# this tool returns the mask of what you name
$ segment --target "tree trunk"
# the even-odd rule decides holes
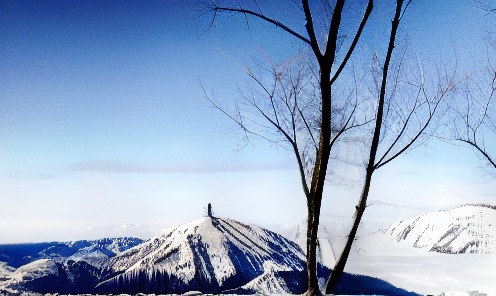
[[[330,77],[331,66],[321,65],[321,77],[322,113],[322,122],[320,135],[319,148],[317,152],[316,159],[312,176],[312,181],[310,191],[307,197],[308,216],[307,245],[307,258],[308,286],[307,295],[322,295],[318,285],[316,256],[317,238],[319,223],[322,197],[330,152],[331,128],[331,100]]]
[[[313,201],[311,206],[308,207],[307,235],[307,273],[308,285],[307,294],[308,296],[321,294],[318,284],[316,263],[317,261],[316,255],[317,239],[317,235],[319,223],[320,204],[318,208]]]
[[[344,268],[346,264],[358,227],[366,207],[366,202],[369,192],[372,175],[376,168],[375,165],[375,159],[379,144],[379,138],[382,126],[384,102],[389,64],[394,47],[396,34],[399,23],[403,0],[397,0],[395,16],[392,22],[392,28],[387,52],[382,75],[382,82],[377,111],[375,127],[373,138],[371,144],[370,154],[366,172],[366,177],[364,186],[356,212],[354,223],[351,231],[348,237],[345,248],[329,277],[326,284],[326,293],[330,294],[334,293],[341,278],[344,272]]]
[[[330,294],[334,293],[341,278],[344,272],[344,268],[346,264],[353,243],[362,217],[366,207],[366,203],[369,191],[373,171],[367,174],[365,182],[358,207],[356,211],[353,226],[348,237],[347,242],[343,251],[330,276],[327,281],[326,286],[326,294]]]

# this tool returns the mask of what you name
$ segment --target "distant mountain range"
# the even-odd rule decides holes
[[[137,238],[107,238],[98,240],[84,240],[72,242],[61,243],[61,242],[12,244],[0,245],[0,261],[6,262],[8,265],[16,268],[39,259],[50,259],[59,263],[66,263],[72,261],[84,260],[93,265],[98,265],[105,259],[144,242],[144,240]]]
[[[252,225],[245,224],[229,218],[205,217],[188,223],[167,229],[164,234],[146,241],[134,238],[121,238],[65,243],[55,243],[0,245],[0,292],[15,292],[30,291],[42,293],[77,294],[115,294],[124,293],[179,294],[191,291],[199,291],[206,293],[250,294],[259,293],[269,294],[302,293],[306,291],[307,281],[305,256],[301,248],[295,243],[274,232]],[[378,279],[365,276],[345,274],[337,291],[340,294],[417,295],[398,288]],[[319,282],[324,283],[331,270],[319,264],[318,269]]]
[[[78,293],[86,290],[88,286],[93,287],[97,284],[102,263],[119,253],[144,242],[136,238],[120,238],[108,239],[89,241],[85,240],[65,243],[56,242],[46,243],[35,243],[0,245],[0,282],[0,291],[12,292],[28,290],[43,293],[56,291],[60,293]]]
[[[449,209],[417,216],[410,219],[398,222],[390,226],[386,231],[393,236],[396,241],[406,243],[416,248],[424,249],[437,252],[453,254],[470,253],[489,254],[496,253],[496,206],[481,204],[468,204]]]
[[[207,293],[217,293],[226,292],[244,294],[259,292],[270,293],[293,292],[302,292],[306,289],[305,256],[297,244],[275,233],[253,225],[247,225],[231,219],[206,217],[179,226],[168,228],[162,236],[153,238],[145,242],[136,238],[121,238],[63,243],[45,243],[0,245],[0,291],[10,292],[23,291],[70,293],[146,293],[182,293],[193,290],[197,290]]]

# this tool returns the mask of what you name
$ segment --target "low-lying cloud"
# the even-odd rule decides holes
[[[236,162],[197,162],[187,163],[165,164],[153,164],[111,161],[90,161],[70,165],[65,167],[65,170],[76,172],[94,172],[117,173],[213,173],[234,172],[257,171],[286,170],[295,168],[290,164],[260,164]]]

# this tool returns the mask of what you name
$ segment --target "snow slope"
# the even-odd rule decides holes
[[[25,290],[43,292],[64,292],[69,293],[90,292],[98,282],[102,263],[117,253],[144,242],[140,239],[132,238],[108,238],[89,242],[85,240],[80,241],[63,243],[58,242],[46,243],[22,244],[0,245],[0,259],[6,262],[0,262],[0,291],[14,292]]]
[[[28,283],[38,282],[41,279],[47,278],[51,280],[59,278],[59,269],[57,263],[52,260],[48,259],[40,259],[27,264],[22,266],[14,270],[14,269],[5,265],[3,267],[3,272],[4,276],[0,280],[0,291],[4,291],[14,293],[18,291],[18,288],[22,288]],[[5,270],[9,270],[6,274]]]
[[[271,294],[304,293],[306,282],[304,253],[298,245],[275,233],[253,225],[247,225],[228,218],[202,218],[185,224],[168,228],[162,235],[123,251],[114,256],[111,242],[91,245],[71,243],[57,245],[51,248],[45,245],[20,252],[25,260],[33,260],[40,253],[51,257],[15,268],[0,262],[0,290],[9,292],[22,291],[36,291],[42,293],[77,294],[88,293],[136,293],[178,294],[190,291],[200,291],[204,293],[232,293],[236,294],[257,293]],[[394,224],[386,230],[367,235],[358,235],[345,270],[348,282],[343,291],[348,294],[356,292],[358,286],[366,294],[393,295],[395,290],[388,286],[386,290],[366,289],[378,284],[384,288],[386,284],[376,279],[384,280],[395,286],[407,290],[400,293],[406,295],[405,291],[414,291],[426,295],[477,295],[469,292],[477,291],[496,296],[496,255],[491,244],[495,210],[491,206],[477,205],[467,205],[452,209],[423,215]],[[337,220],[329,224],[323,224],[319,233],[319,260],[331,268],[335,261],[335,253],[339,253],[335,228],[344,233],[347,224]],[[465,253],[450,254],[437,252],[427,252],[444,239],[451,243],[440,244],[447,250],[458,250],[459,246],[466,249]],[[305,237],[304,225],[287,228],[286,236]],[[1,253],[4,246],[0,246],[0,255],[17,263],[11,252]],[[472,243],[476,238],[479,242]]]
[[[275,233],[253,225],[247,225],[229,218],[214,218],[206,217],[175,227],[169,228],[167,232],[140,245],[121,253],[107,261],[103,268],[104,281],[98,286],[104,291],[126,291],[131,294],[139,291],[145,293],[183,293],[187,291],[196,290],[206,293],[214,293],[237,288],[247,284],[265,274],[274,274],[274,271],[287,271],[302,272],[305,267],[305,257],[301,249],[294,243]],[[280,279],[271,279],[272,283],[268,285],[268,290],[284,287],[284,284],[278,284]],[[257,285],[254,281],[251,285]]]
[[[371,234],[358,237],[352,248],[345,270],[346,272],[366,275],[378,278],[404,289],[425,295],[478,295],[474,291],[496,296],[496,256],[494,240],[496,236],[494,225],[496,221],[496,211],[493,206],[481,205],[465,205],[441,211],[429,213],[395,223],[388,228]]]
[[[440,295],[444,293],[449,296],[456,291],[455,295],[468,295],[472,290],[496,296],[496,254],[478,254],[474,253],[456,254],[450,254],[435,252],[428,252],[424,249],[415,248],[410,245],[396,242],[389,233],[385,233],[379,232],[358,238],[354,244],[345,268],[346,272],[371,276],[384,280],[398,287],[424,295]]]
[[[263,263],[264,272],[260,275],[241,287],[228,291],[223,291],[226,292],[236,294],[280,294],[283,292],[289,293],[291,291],[287,284],[285,280],[281,278],[278,274],[278,272],[283,271],[291,271],[290,269],[279,266],[271,261],[267,261]]]
[[[418,216],[407,220],[398,222],[389,227],[387,232],[391,234],[397,242],[403,242],[416,248],[450,254],[471,253],[487,254],[496,253],[496,207],[479,204],[477,205],[465,205],[450,209]]]
[[[57,262],[61,263],[65,261],[69,258],[74,261],[78,261],[87,256],[91,262],[96,257],[105,258],[114,256],[116,254],[139,244],[144,241],[137,238],[125,238],[108,238],[97,240],[83,240],[71,242],[28,243],[18,244],[12,244],[0,245],[0,261],[6,262],[10,266],[17,268],[21,266],[40,259],[51,259]],[[101,263],[100,261],[94,263]]]

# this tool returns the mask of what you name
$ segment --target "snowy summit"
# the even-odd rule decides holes
[[[404,242],[414,247],[431,251],[454,254],[465,253],[474,253],[487,254],[496,253],[496,207],[483,204],[468,204],[462,206],[418,216],[407,220],[398,222],[389,227],[388,232],[399,242]]]
[[[275,233],[253,225],[247,225],[228,218],[205,217],[185,224],[171,228],[164,234],[119,254],[107,261],[103,269],[103,282],[99,285],[102,289],[116,292],[123,291],[138,291],[148,293],[182,293],[193,290],[201,290],[205,292],[216,293],[241,287],[245,290],[259,290],[263,287],[264,292],[291,292],[283,278],[274,279],[278,272],[304,271],[305,265],[305,256],[300,248],[294,243]],[[209,291],[205,291],[205,287],[209,287]]]

